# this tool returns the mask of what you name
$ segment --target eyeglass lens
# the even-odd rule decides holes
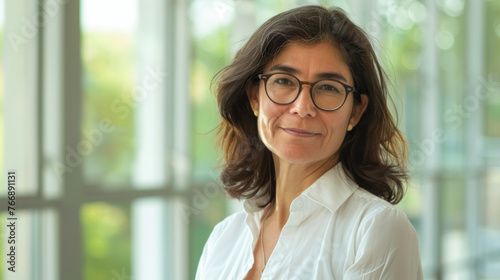
[[[299,81],[296,77],[286,74],[272,74],[267,81],[266,89],[269,97],[272,101],[281,104],[287,104],[293,102],[300,92],[300,85]],[[338,108],[344,102],[346,94],[346,88],[340,83],[333,80],[321,80],[314,83],[312,90],[312,97],[316,105],[322,109],[331,110]]]

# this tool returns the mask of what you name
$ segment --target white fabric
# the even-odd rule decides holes
[[[423,279],[418,244],[417,234],[404,213],[392,205],[361,188],[346,176],[340,163],[328,171],[292,202],[290,209],[290,216],[269,259],[261,279],[350,279],[354,280],[391,279]],[[223,221],[216,225],[205,246],[198,267],[196,280],[228,279],[243,280],[254,264],[253,250],[258,239],[263,210],[256,205],[260,201],[248,200],[244,202],[244,210],[228,217]]]

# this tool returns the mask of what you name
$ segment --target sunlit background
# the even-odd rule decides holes
[[[407,195],[399,207],[405,211],[418,232],[425,279],[500,279],[500,0],[359,0],[339,1],[179,0],[0,0],[0,48],[2,59],[0,70],[0,125],[1,183],[6,186],[6,170],[17,170],[17,273],[8,272],[6,261],[6,227],[2,225],[0,279],[81,279],[92,280],[193,279],[203,246],[215,224],[239,208],[239,203],[228,200],[217,182],[216,162],[221,153],[215,150],[214,129],[219,121],[215,100],[210,85],[212,77],[230,61],[235,52],[261,23],[281,11],[307,4],[337,5],[343,8],[370,36],[390,78],[393,104],[399,114],[399,126],[410,141],[412,177]],[[1,187],[1,211],[7,211],[6,187]],[[2,212],[2,221],[6,221],[6,212]]]

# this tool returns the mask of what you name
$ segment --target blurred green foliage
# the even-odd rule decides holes
[[[0,252],[4,252],[4,246],[5,241],[3,239],[1,243],[0,241]],[[4,227],[0,227],[0,236],[4,237]],[[4,263],[2,262],[0,262],[0,271],[4,272]],[[1,216],[0,214],[0,219],[4,220],[5,215],[4,213],[6,212],[2,212]],[[4,279],[3,274],[5,273],[0,273],[0,280],[2,280]]]
[[[192,163],[193,163],[192,174],[193,178],[206,179],[208,173],[211,173],[215,165],[215,159],[217,158],[214,139],[216,132],[216,127],[219,121],[218,113],[215,95],[211,86],[212,79],[218,71],[222,69],[231,60],[231,55],[228,50],[228,41],[230,37],[230,27],[226,26],[219,29],[214,33],[202,38],[192,38],[191,85],[191,90],[190,97],[192,106],[191,135]]]
[[[120,183],[128,183],[130,179],[130,171],[133,160],[134,146],[134,105],[131,96],[131,90],[134,84],[134,68],[135,46],[134,38],[128,34],[101,32],[88,32],[82,34],[83,88],[84,92],[83,109],[82,140],[89,132],[98,130],[101,122],[111,122],[116,128],[110,133],[105,135],[99,145],[94,145],[93,149],[84,162],[84,170],[85,180],[91,184],[97,184],[104,189],[111,189],[120,188]],[[83,206],[81,212],[84,248],[84,279],[95,280],[105,280],[114,279],[116,275],[131,275],[130,205],[114,205],[103,203],[93,203]],[[117,112],[113,109],[111,104],[118,103],[131,109],[124,112]]]
[[[4,170],[4,117],[3,113],[4,101],[4,65],[3,60],[0,64],[0,170]],[[0,57],[4,58],[3,57],[3,46],[4,40],[3,23],[0,23]],[[0,175],[0,181],[4,183],[4,176],[3,171]],[[2,188],[0,191],[0,194],[4,194],[5,189]]]
[[[190,216],[189,233],[189,254],[190,258],[189,267],[189,278],[194,280],[199,259],[201,256],[205,243],[215,224],[221,221],[227,214],[226,208],[227,200],[226,196],[221,192],[219,195],[209,200],[208,204],[209,206],[198,214]]]
[[[130,180],[131,168],[133,160],[135,135],[134,126],[134,103],[131,95],[134,84],[134,78],[135,38],[129,34],[102,32],[85,32],[82,36],[83,85],[84,92],[83,109],[82,139],[91,131],[98,131],[100,122],[111,122],[115,127],[111,133],[107,133],[99,145],[94,145],[93,150],[84,161],[84,173],[86,181],[90,183],[98,184],[106,189],[120,188],[120,184],[127,184]],[[124,109],[117,110],[116,105]]]
[[[4,88],[4,66],[3,60],[0,64],[0,170],[2,170],[0,177],[0,182],[4,182],[4,176],[3,172],[4,168],[4,158],[3,154],[4,144],[4,123],[3,110]],[[3,28],[3,21],[0,25],[0,55],[3,54],[3,43],[4,39]],[[0,242],[0,252],[4,252],[3,250],[4,242]],[[0,271],[3,271],[4,266],[3,262],[0,262]],[[4,236],[3,233],[3,226],[0,229],[0,236]],[[0,194],[4,194],[6,189],[2,188],[0,191]],[[3,273],[0,273],[0,280],[3,280]],[[0,215],[1,219],[4,215]],[[0,2],[0,5],[5,3]]]
[[[211,87],[212,78],[230,61],[231,57],[228,46],[228,41],[230,40],[231,30],[230,26],[223,26],[210,35],[199,38],[192,37],[191,88],[190,98],[192,107],[191,122],[192,176],[192,180],[204,181],[215,184],[215,174],[213,170],[215,166],[217,155],[215,139],[216,129],[219,119],[214,92]],[[222,191],[219,195],[208,202],[209,206],[199,214],[190,216],[189,257],[189,279],[194,279],[199,259],[206,241],[214,225],[223,219],[227,214],[225,205],[227,200]]]
[[[99,202],[88,204],[83,206],[81,210],[81,216],[83,232],[84,264],[84,279],[93,280],[107,280],[116,278],[115,275],[131,275],[131,239],[130,216],[130,205],[126,204],[116,205]]]
[[[491,94],[488,100],[483,103],[485,107],[483,119],[485,121],[484,128],[486,136],[493,137],[500,137],[500,66],[500,53],[499,49],[500,43],[500,1],[488,0],[485,3],[485,10],[486,14],[485,21],[485,46],[486,50],[485,61],[485,72],[487,76],[483,78],[490,83],[490,86],[496,88],[496,94]]]

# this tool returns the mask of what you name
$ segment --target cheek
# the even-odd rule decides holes
[[[270,134],[272,131],[271,129],[276,120],[278,113],[279,115],[279,110],[277,109],[275,104],[268,100],[264,93],[261,97],[259,104],[259,115],[258,119],[259,127],[259,131],[262,136]]]
[[[259,109],[258,126],[259,134],[261,139],[269,149],[271,144],[271,139],[273,138],[277,128],[276,124],[279,118],[282,116],[286,109],[286,106],[278,105],[269,100],[264,92],[261,91],[259,97]]]
[[[326,131],[327,129],[327,136],[325,140],[328,146],[335,147],[335,149],[338,149],[343,141],[347,132],[347,126],[349,122],[349,116],[347,113],[337,112],[342,114],[336,114],[333,116],[329,116],[329,118],[324,120],[327,125]]]

